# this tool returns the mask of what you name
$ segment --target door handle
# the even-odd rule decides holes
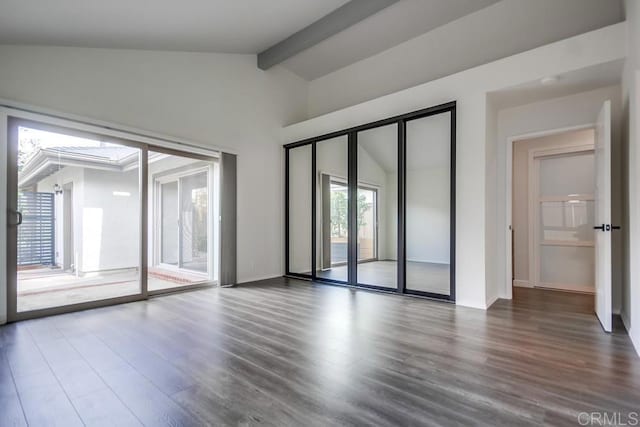
[[[622,227],[618,226],[614,226],[610,224],[603,224],[599,226],[594,226],[593,229],[604,231],[618,230]]]
[[[17,219],[17,223],[13,224],[12,224],[8,221],[9,226],[18,226],[22,224],[23,220],[23,216],[21,212],[17,211],[13,212],[16,215]],[[9,211],[10,212],[11,214],[11,211]]]

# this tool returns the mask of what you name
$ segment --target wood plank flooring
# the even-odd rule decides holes
[[[226,289],[210,289],[159,297],[146,301],[0,326],[0,426],[146,425],[151,426],[254,425],[285,426],[371,425],[395,426],[414,425],[576,425],[579,412],[605,411],[627,413],[640,410],[640,361],[624,331],[605,334],[589,310],[571,310],[571,304],[554,303],[552,311],[517,291],[515,302],[499,301],[487,312],[428,300],[322,285],[282,278]]]

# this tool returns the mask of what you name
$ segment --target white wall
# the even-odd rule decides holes
[[[496,254],[497,296],[506,299],[509,295],[508,289],[511,281],[506,275],[508,258],[506,243],[509,223],[507,218],[506,195],[508,190],[506,164],[509,151],[508,144],[509,138],[545,131],[594,124],[604,101],[612,100],[612,220],[618,224],[622,221],[621,160],[621,111],[620,86],[610,86],[590,91],[501,110],[497,113],[497,204],[499,208],[496,212]],[[620,284],[622,280],[622,235],[616,232],[613,236],[613,257],[614,263],[612,267],[614,288],[613,299],[615,313],[620,311]]]
[[[498,278],[497,265],[493,261],[496,255],[496,248],[498,244],[496,231],[497,227],[496,218],[496,214],[498,209],[497,202],[497,144],[493,143],[497,132],[497,128],[496,117],[497,113],[489,96],[485,97],[485,160],[486,164],[485,173],[486,190],[485,199],[485,243],[485,252],[488,254],[486,260],[484,280],[485,280],[485,296],[486,306],[490,307],[498,297]]]
[[[624,274],[622,318],[627,328],[638,353],[640,353],[640,265],[638,261],[640,257],[640,188],[638,184],[640,177],[640,31],[640,3],[636,0],[625,0],[626,18],[628,22],[627,44],[628,58],[624,67],[622,90],[623,94],[624,128],[623,136],[626,161],[625,168],[627,203],[627,216],[625,223],[630,231],[626,235],[628,239],[625,243],[627,267]]]
[[[309,88],[309,112],[312,117],[405,89],[486,63],[618,22],[623,20],[622,2],[618,0],[504,0],[463,17],[385,51],[312,81]]]
[[[140,216],[139,172],[137,169],[124,172],[117,172],[87,169],[84,172],[84,195],[80,206],[82,217],[82,245],[79,271],[83,273],[135,267],[139,266]],[[129,193],[129,196],[118,196],[113,192]]]
[[[67,167],[39,182],[36,191],[51,192],[55,183],[62,185],[73,182],[73,222],[74,250],[78,255],[76,269],[81,273],[136,267],[139,265],[139,218],[140,212],[138,171],[118,172],[75,167]],[[59,255],[56,263],[62,264],[62,248],[64,232],[62,216],[58,215],[56,219],[56,249]],[[60,196],[56,196],[56,208],[61,207],[64,199]],[[114,192],[130,193],[130,196],[115,196]]]
[[[51,47],[0,46],[0,98],[12,100],[189,140],[203,145],[229,149],[238,154],[238,276],[240,282],[283,274],[283,184],[282,151],[278,136],[282,126],[303,119],[306,115],[307,83],[279,67],[266,72],[257,69],[255,55],[239,55]],[[0,259],[4,260],[4,243],[0,247]],[[0,151],[4,157],[6,148],[3,144]],[[0,318],[4,317],[4,307],[0,308]],[[2,307],[7,298],[0,298]],[[0,277],[6,277],[4,268]]]
[[[287,127],[283,130],[282,140],[286,143],[408,112],[454,100],[457,100],[457,152],[456,165],[457,177],[456,258],[457,304],[486,308],[488,299],[485,274],[487,263],[498,255],[490,252],[495,245],[484,246],[487,240],[486,205],[496,201],[486,198],[487,167],[496,160],[487,157],[497,149],[487,147],[486,134],[487,93],[542,78],[620,59],[625,56],[626,24],[618,24],[506,58],[459,73],[337,111]],[[338,86],[346,92],[350,92],[352,82],[345,77]],[[487,218],[490,223],[497,219]]]

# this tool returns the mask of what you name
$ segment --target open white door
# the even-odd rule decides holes
[[[595,168],[596,176],[595,201],[596,239],[595,262],[595,285],[596,289],[595,302],[595,310],[604,330],[608,332],[612,331],[612,281],[611,226],[611,102],[606,100],[598,116],[595,137]]]

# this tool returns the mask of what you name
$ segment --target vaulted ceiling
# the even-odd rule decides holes
[[[3,0],[0,4],[0,44],[50,45],[107,48],[257,54],[287,41],[292,35],[301,34],[308,43],[299,51],[282,61],[281,65],[307,80],[313,80],[363,59],[373,56],[404,42],[494,5],[498,0],[232,0],[120,0],[98,1],[76,0]],[[623,19],[622,0],[502,0],[502,2],[519,3],[544,1],[550,20],[541,23],[543,36],[549,33],[548,25],[565,25],[553,20],[554,7],[563,8],[562,13],[572,12],[573,26],[585,31]],[[315,32],[320,38],[309,44],[308,30],[340,8],[339,14],[348,7],[366,9],[374,1],[380,6],[349,21],[349,25],[326,25]],[[485,32],[494,32],[507,23],[497,10],[494,19],[487,20]],[[536,34],[524,34],[520,37],[533,38]],[[575,23],[584,21],[583,28]],[[439,62],[447,58],[434,58]]]

